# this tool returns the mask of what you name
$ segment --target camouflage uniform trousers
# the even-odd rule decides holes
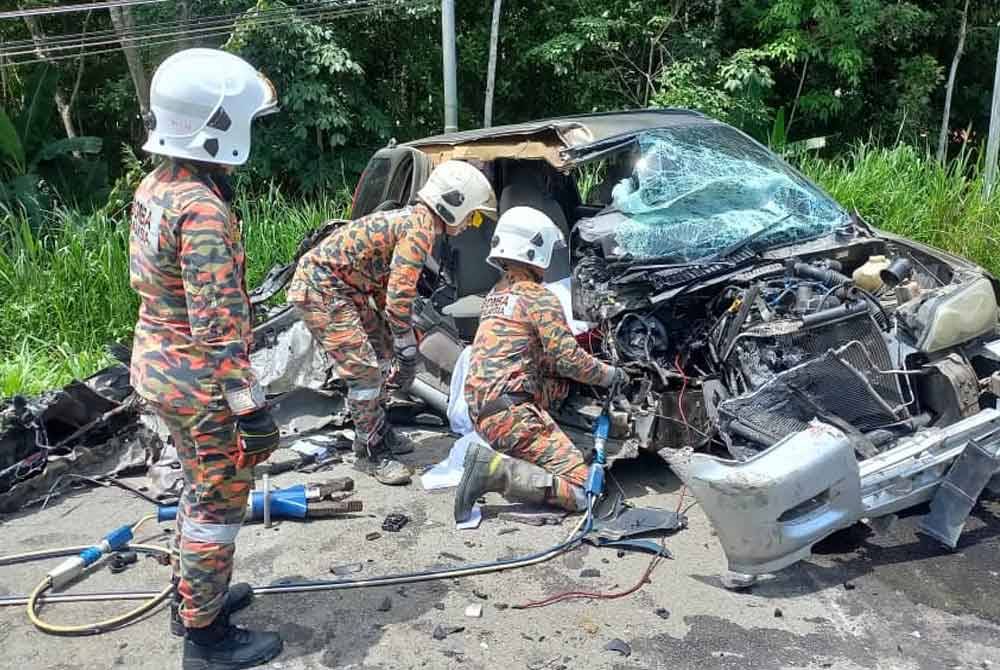
[[[387,393],[383,380],[392,357],[392,346],[387,324],[378,311],[370,304],[367,296],[340,282],[333,291],[319,291],[300,278],[294,278],[288,292],[288,300],[297,307],[304,322],[312,335],[324,348],[333,361],[335,373],[348,385],[347,403],[358,437],[358,444],[373,447],[384,431]]]
[[[169,430],[183,469],[184,487],[178,508],[177,525],[172,555],[172,566],[181,600],[180,617],[187,628],[199,628],[209,626],[219,614],[232,576],[236,536],[242,524],[253,481],[253,468],[237,469],[234,460],[239,440],[234,417],[222,403],[209,408],[184,410],[153,406]]]
[[[543,380],[539,403],[524,403],[505,411],[501,411],[478,422],[477,429],[480,435],[498,452],[538,465],[553,475],[553,488],[546,501],[571,511],[579,510],[579,490],[585,484],[589,469],[580,451],[549,415],[547,409],[564,400],[568,389],[568,383],[561,379],[548,378]]]

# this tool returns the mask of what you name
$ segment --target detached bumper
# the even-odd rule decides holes
[[[816,421],[806,430],[789,436],[752,459],[742,463],[689,452],[665,450],[660,452],[695,496],[714,525],[732,571],[753,574],[774,572],[808,556],[815,542],[864,518],[874,518],[929,501],[951,464],[971,440],[984,444],[1000,442],[1000,412],[989,408],[946,428],[927,428],[910,437],[901,440],[878,456],[858,464],[848,435],[829,425]]]

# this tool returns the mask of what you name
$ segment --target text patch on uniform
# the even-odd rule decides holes
[[[484,300],[481,311],[480,319],[485,319],[493,317],[502,317],[509,318],[512,316],[517,304],[518,297],[509,293],[490,293]]]
[[[158,251],[161,220],[164,210],[162,206],[136,199],[133,203],[131,223],[131,233],[134,239],[155,253]]]

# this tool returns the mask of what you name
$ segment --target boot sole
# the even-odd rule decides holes
[[[279,639],[279,643],[276,648],[267,651],[255,658],[241,663],[228,663],[204,659],[184,660],[182,666],[182,670],[237,670],[259,666],[269,662],[282,653],[283,649],[283,641]]]

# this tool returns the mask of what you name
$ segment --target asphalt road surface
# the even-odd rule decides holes
[[[547,563],[515,571],[401,587],[260,597],[235,619],[241,624],[280,630],[286,642],[285,651],[269,668],[489,668],[534,669],[579,668],[729,670],[772,668],[894,668],[919,670],[1000,668],[1000,498],[981,499],[955,554],[914,533],[918,509],[877,534],[860,525],[822,542],[812,558],[764,580],[740,594],[719,585],[726,561],[709,524],[696,505],[688,511],[689,527],[666,540],[674,558],[658,565],[649,582],[631,596],[615,600],[576,600],[522,611],[511,606],[569,590],[622,591],[637,583],[650,561],[645,555],[582,547]],[[559,526],[533,527],[488,517],[478,530],[456,531],[451,521],[452,491],[424,492],[417,483],[403,488],[386,488],[342,465],[323,475],[286,474],[274,478],[279,486],[344,474],[353,475],[366,511],[351,518],[246,526],[239,536],[235,579],[260,585],[291,579],[328,579],[332,570],[368,576],[526,554],[557,543],[572,529],[572,519]],[[93,637],[62,638],[43,635],[30,625],[22,608],[1,608],[0,613],[0,667],[21,669],[172,668],[180,666],[181,641],[169,635],[164,609],[124,629]],[[110,529],[148,514],[148,505],[114,488],[75,492],[55,500],[45,509],[4,519],[0,526],[0,554],[93,542]],[[615,465],[612,486],[620,485],[632,504],[675,509],[680,499],[679,483],[658,459],[650,457]],[[146,558],[120,576],[101,568],[73,591],[160,588],[168,570]],[[122,611],[129,603],[53,605],[42,610],[54,622],[82,622]],[[51,563],[0,568],[0,595],[27,593]],[[418,467],[441,460],[451,443],[447,438],[425,432],[410,462]],[[395,510],[412,517],[398,534],[380,530],[383,517]],[[441,641],[432,637],[438,626],[465,627]],[[465,617],[467,605],[482,604],[482,618]],[[502,499],[490,496],[490,513],[502,509]],[[626,643],[617,651],[605,649],[614,638]],[[375,530],[381,537],[365,540]]]

